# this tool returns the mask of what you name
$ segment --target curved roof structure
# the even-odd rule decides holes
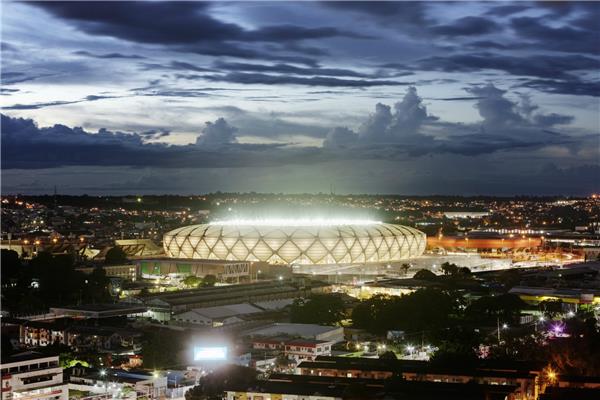
[[[426,248],[426,235],[422,232],[410,227],[373,221],[305,220],[288,221],[284,220],[272,221],[228,221],[182,227],[164,234],[163,243],[167,256],[178,258],[234,260],[241,261],[262,261],[272,263],[317,265],[324,264],[384,263],[400,261],[421,255]]]

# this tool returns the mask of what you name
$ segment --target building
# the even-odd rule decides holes
[[[142,278],[154,279],[166,276],[181,277],[189,276],[204,277],[207,275],[214,275],[219,281],[234,280],[238,280],[241,278],[249,278],[250,274],[250,262],[221,260],[206,260],[167,258],[162,258],[158,259],[144,259],[136,261],[137,270]]]
[[[167,391],[167,376],[163,373],[149,373],[145,371],[126,370],[116,369],[101,370],[77,366],[71,368],[68,372],[68,386],[70,390],[83,392],[87,392],[91,398],[100,395],[107,395],[111,398],[148,399],[155,399],[164,398]]]
[[[129,265],[104,265],[99,268],[105,271],[107,277],[116,277],[121,278],[127,280],[134,281],[138,278],[139,274],[137,265],[133,264]],[[90,274],[98,267],[80,267],[75,269],[85,274]]]
[[[333,341],[329,341],[313,339],[298,339],[280,336],[274,337],[261,337],[252,339],[252,346],[254,350],[276,351],[298,362],[305,360],[313,360],[318,356],[327,356],[331,355],[331,349],[334,343]]]
[[[389,263],[419,256],[425,251],[426,237],[424,233],[410,227],[373,221],[307,220],[268,220],[252,221],[234,220],[215,222],[208,224],[187,226],[165,233],[163,241],[166,255],[176,258],[225,260],[259,262],[266,262],[274,264],[307,265],[367,263]]]
[[[487,211],[470,211],[462,210],[460,211],[444,211],[444,216],[449,219],[473,219],[487,217],[490,213]]]
[[[558,301],[575,305],[588,304],[600,304],[600,289],[596,288],[588,288],[584,289],[580,288],[570,288],[538,287],[516,286],[510,289],[509,293],[517,295],[524,301],[536,304],[545,301]]]
[[[244,321],[242,316],[260,313],[264,312],[264,310],[248,303],[235,304],[220,306],[200,308],[193,309],[179,314],[174,315],[172,319],[177,322],[215,327],[232,324]]]
[[[472,383],[482,385],[507,386],[513,387],[513,400],[532,400],[537,399],[540,383],[538,377],[541,369],[536,366],[518,364],[497,366],[483,364],[474,368],[457,366],[451,367],[445,367],[435,366],[423,361],[407,360],[387,360],[377,359],[319,356],[313,361],[307,361],[300,363],[297,367],[297,372],[301,375],[319,376],[319,377],[365,379],[387,380],[396,378],[400,378],[404,381],[415,382],[466,384]]]
[[[144,313],[147,311],[147,307],[137,304],[132,304],[118,303],[116,304],[91,304],[75,306],[53,307],[50,308],[50,314],[53,318],[64,317],[68,317],[78,319],[88,319],[108,318],[120,316],[134,317]]]
[[[324,293],[330,289],[330,285],[318,281],[304,280],[279,280],[277,281],[265,281],[244,284],[210,287],[152,294],[134,299],[126,299],[146,306],[148,310],[144,316],[161,321],[171,320],[172,316],[195,308],[199,308],[244,303],[270,302],[280,300],[292,299],[300,297],[308,297],[316,293]]]
[[[247,336],[255,337],[260,336],[264,337],[281,336],[285,335],[291,338],[311,339],[336,343],[340,342],[344,340],[344,331],[342,327],[318,325],[312,324],[284,323],[274,323],[265,327],[261,327],[249,330],[244,333]]]
[[[109,352],[114,354],[125,353],[129,354],[141,351],[141,332],[121,328],[86,326],[74,323],[70,320],[58,319],[54,321],[15,321],[19,326],[19,343],[26,347],[43,347],[55,344],[65,345],[77,351]]]
[[[473,383],[466,384],[454,383],[426,382],[391,380],[386,381],[369,379],[341,378],[276,374],[271,374],[267,380],[259,380],[252,382],[248,385],[233,382],[226,385],[224,398],[228,400],[323,400],[364,399],[407,399],[484,400],[515,400],[514,394],[516,387],[508,385],[489,385]]]
[[[6,357],[2,356],[1,369],[1,398],[4,400],[15,400],[19,399],[26,400],[32,399],[39,400],[68,400],[68,389],[67,385],[63,384],[63,371],[59,364],[59,357],[45,355],[33,352],[26,352]]]

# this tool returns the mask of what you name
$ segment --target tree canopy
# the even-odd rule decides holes
[[[117,265],[127,263],[127,256],[123,249],[117,246],[115,246],[108,250],[105,256],[105,265]]]
[[[382,333],[388,330],[420,331],[442,327],[446,325],[451,316],[457,312],[458,303],[454,297],[447,292],[432,288],[424,288],[410,294],[401,296],[391,296],[377,295],[363,301],[356,306],[351,314],[354,326],[365,329],[374,333]]]
[[[185,394],[185,400],[219,400],[223,398],[223,393],[226,387],[235,387],[246,388],[250,387],[257,377],[258,373],[255,369],[237,365],[228,365],[200,378],[198,385],[187,391]]]
[[[328,294],[314,295],[307,299],[296,299],[292,305],[290,318],[293,323],[307,323],[331,325],[340,322],[345,316],[344,312],[345,306],[343,301],[340,296]]]

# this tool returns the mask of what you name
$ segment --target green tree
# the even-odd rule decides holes
[[[127,263],[127,256],[121,247],[115,246],[108,250],[105,256],[105,265],[116,265],[123,264]]]
[[[185,277],[182,282],[186,287],[191,288],[196,288],[202,283],[202,279],[193,275],[192,275]]]
[[[500,318],[504,321],[509,321],[514,319],[527,305],[516,295],[507,293],[497,296],[484,296],[474,301],[467,307],[466,314],[475,320],[481,320],[482,316],[487,316],[489,319]]]
[[[379,355],[380,360],[381,359],[392,360],[396,360],[397,358],[396,354],[392,351],[389,351],[389,350]]]
[[[407,263],[403,263],[401,266],[401,270],[402,270],[404,275],[406,275],[408,271],[411,267],[411,265]]]
[[[182,332],[172,331],[165,329],[158,329],[145,332],[142,342],[142,352],[143,364],[145,368],[160,369],[166,369],[179,365],[185,361],[182,355],[185,350],[184,346],[188,338],[186,333]]]
[[[459,267],[455,264],[447,262],[443,262],[445,263],[442,263],[441,268],[444,274],[447,275],[455,275],[459,271]]]
[[[344,312],[345,308],[345,304],[340,296],[333,294],[325,294],[321,295],[314,295],[307,299],[296,299],[292,305],[291,309],[290,318],[292,322],[297,323],[330,324],[335,324],[341,321],[345,316]]]
[[[202,285],[204,286],[211,287],[215,285],[217,281],[217,277],[215,275],[209,274],[207,275],[205,275],[202,280]]]
[[[106,275],[106,271],[100,266],[96,266],[93,270],[91,274],[86,277],[84,281],[85,285],[83,288],[82,296],[85,301],[93,303],[107,302],[112,300],[108,289],[110,280]]]
[[[435,288],[420,289],[413,293],[401,296],[374,296],[369,299],[361,301],[353,310],[352,315],[353,325],[367,330],[373,333],[382,333],[388,330],[402,330],[410,332],[440,329],[446,326],[450,319],[458,314],[460,302],[458,296]]]
[[[252,386],[256,381],[258,373],[255,369],[237,365],[228,365],[200,378],[198,385],[187,391],[185,395],[185,400],[219,400],[223,398],[224,390],[229,387],[243,388]]]
[[[420,269],[420,270],[416,272],[413,278],[421,280],[432,281],[437,279],[437,275],[431,271],[426,269]]]
[[[8,283],[12,279],[17,279],[19,275],[22,271],[22,266],[17,252],[13,250],[1,249],[0,272],[0,278],[3,283]]]

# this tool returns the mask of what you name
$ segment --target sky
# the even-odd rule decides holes
[[[350,193],[496,195],[587,195],[600,191],[600,2],[574,2],[168,2],[1,2],[1,185],[3,193],[51,193],[82,194],[196,194],[214,192]]]

